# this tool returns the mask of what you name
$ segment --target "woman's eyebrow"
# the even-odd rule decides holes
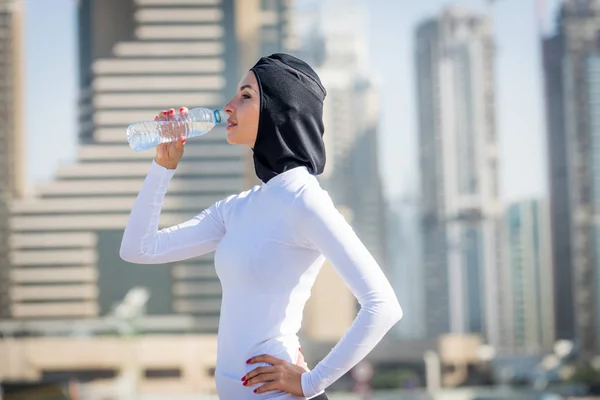
[[[256,92],[256,91],[251,85],[247,84],[246,85],[242,85],[239,89],[240,91],[245,89],[247,88],[252,90]]]

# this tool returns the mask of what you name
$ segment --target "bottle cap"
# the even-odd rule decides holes
[[[213,111],[216,123],[219,124],[223,122],[224,122],[224,120],[225,112],[221,109],[217,109]]]

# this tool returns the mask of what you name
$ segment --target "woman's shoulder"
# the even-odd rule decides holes
[[[217,202],[217,205],[224,207],[229,207],[234,205],[239,202],[245,201],[255,193],[259,188],[259,186],[254,186],[253,188],[241,192],[236,194],[232,194],[228,196]]]
[[[322,187],[316,178],[307,181],[296,193],[296,196],[294,204],[294,208],[299,212],[305,214],[311,214],[335,208],[332,200],[327,190]]]

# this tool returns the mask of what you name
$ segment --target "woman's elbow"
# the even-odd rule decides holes
[[[130,248],[122,244],[119,251],[119,255],[122,260],[131,263],[136,263],[138,258],[134,251]]]
[[[370,313],[377,316],[383,325],[386,325],[389,329],[398,322],[399,322],[403,315],[403,311],[395,295],[390,294],[388,295],[383,295],[380,292],[376,299],[372,299],[364,303],[363,305],[368,311]]]
[[[392,299],[390,299],[387,312],[389,316],[392,326],[399,322],[402,319],[403,315],[403,310],[397,299],[395,297]]]
[[[119,255],[122,260],[131,263],[135,263],[137,264],[144,263],[145,258],[143,254],[139,250],[135,248],[135,246],[128,245],[126,241],[123,241],[120,246]]]
[[[400,321],[403,316],[403,311],[396,296],[392,292],[382,297],[379,307],[380,311],[379,312],[384,315],[384,317],[390,328],[394,325]]]

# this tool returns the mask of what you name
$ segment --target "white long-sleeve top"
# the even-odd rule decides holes
[[[130,215],[122,241],[120,256],[127,262],[152,264],[172,262],[198,256],[215,250],[215,268],[222,286],[222,302],[218,333],[217,365],[215,375],[219,398],[223,400],[265,399],[291,400],[299,398],[278,390],[256,395],[251,387],[243,386],[241,377],[262,364],[245,364],[249,358],[262,354],[269,354],[295,364],[298,356],[299,343],[297,334],[301,325],[303,310],[316,277],[325,259],[330,262],[359,301],[361,307],[351,327],[327,356],[310,371],[303,374],[301,380],[304,397],[309,398],[320,393],[364,358],[402,316],[402,311],[390,284],[381,269],[346,221],[334,206],[328,194],[320,186],[318,180],[302,167],[292,169],[248,191],[221,200],[188,221],[162,230],[158,226],[163,200],[174,172],[153,162]]]

